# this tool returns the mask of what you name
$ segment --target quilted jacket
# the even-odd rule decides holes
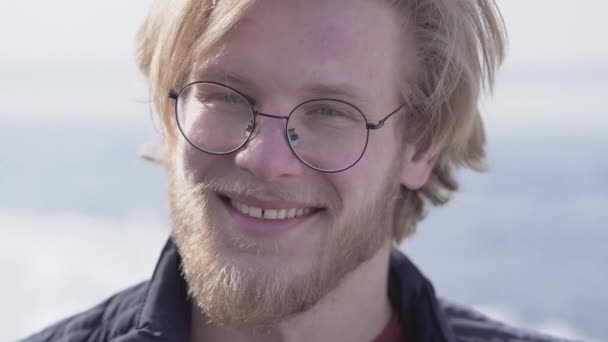
[[[187,342],[190,322],[190,305],[185,282],[180,273],[181,259],[173,242],[170,238],[163,250],[153,275],[150,280],[128,288],[90,309],[59,322],[21,341],[28,342],[52,341],[57,342]],[[436,297],[432,285],[410,261],[407,257],[395,249],[391,256],[389,272],[389,296],[394,306],[399,309],[404,326],[406,341],[411,342],[555,342],[565,340],[518,330],[490,319],[470,309],[449,302]]]

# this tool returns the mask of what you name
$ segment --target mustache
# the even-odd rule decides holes
[[[219,193],[229,195],[234,195],[263,198],[269,198],[286,201],[302,203],[312,207],[325,208],[331,213],[339,210],[341,206],[341,201],[335,189],[330,186],[323,186],[321,187],[310,184],[294,183],[287,184],[262,182],[251,176],[242,175],[225,174],[221,176],[206,176],[205,178],[197,180],[191,190],[193,195],[198,196],[203,196],[213,193]]]

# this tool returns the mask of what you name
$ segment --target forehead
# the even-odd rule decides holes
[[[226,35],[211,55],[201,58],[199,69],[226,72],[244,77],[249,81],[260,83],[277,91],[296,91],[309,84],[348,84],[374,97],[374,92],[386,91],[383,87],[395,88],[396,82],[395,77],[400,69],[402,45],[404,40],[396,17],[389,6],[379,1],[363,0],[263,0],[255,3],[244,16]]]

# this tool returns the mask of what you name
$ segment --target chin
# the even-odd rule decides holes
[[[263,274],[267,276],[278,275],[286,276],[289,278],[303,276],[311,272],[313,268],[321,262],[320,257],[321,239],[314,239],[311,237],[306,237],[294,244],[252,239],[243,236],[231,237],[222,237],[217,249],[218,262],[227,266],[232,266],[236,269],[242,272],[246,272],[250,271],[254,274]]]
[[[252,253],[248,250],[243,252],[241,249],[229,248],[219,250],[218,257],[218,262],[226,266],[231,266],[240,272],[250,272],[254,275],[263,275],[267,277],[280,276],[290,278],[296,278],[307,275],[311,272],[315,265],[318,265],[320,261],[318,256],[310,255],[285,255],[278,251],[263,251],[257,254]]]

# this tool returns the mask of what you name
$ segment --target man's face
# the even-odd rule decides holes
[[[233,326],[250,327],[267,325],[311,307],[350,272],[372,256],[390,237],[394,199],[399,189],[402,155],[394,125],[398,120],[390,119],[382,130],[370,132],[369,142],[363,158],[352,168],[335,174],[317,172],[300,162],[290,149],[285,138],[285,120],[257,117],[257,132],[245,146],[233,154],[218,156],[202,153],[181,138],[176,142],[170,173],[170,199],[175,239],[182,255],[185,274],[194,298],[212,319]],[[208,56],[202,56],[191,78],[227,84],[255,100],[257,111],[286,117],[297,104],[315,98],[330,97],[352,103],[365,113],[369,122],[376,122],[401,104],[396,81],[401,69],[402,36],[390,8],[379,2],[364,0],[309,0],[293,1],[265,0],[257,3]],[[260,210],[280,217],[276,219],[259,218]]]

